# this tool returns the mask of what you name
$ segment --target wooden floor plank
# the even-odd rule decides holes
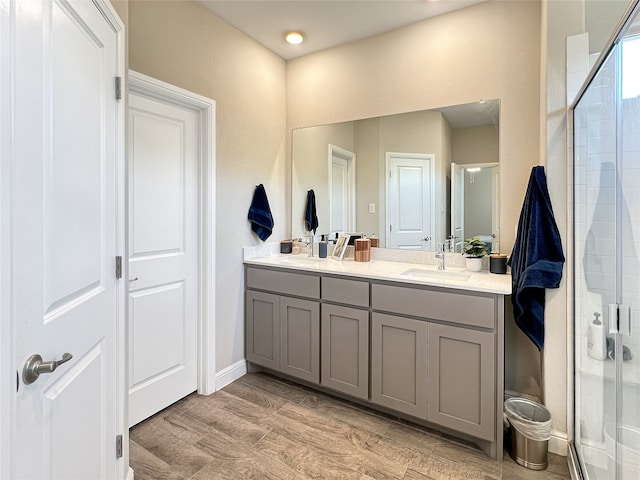
[[[382,480],[566,480],[570,478],[565,458],[549,454],[549,470],[536,472],[517,465],[507,455],[503,463],[491,460],[485,454],[461,441],[452,440],[441,434],[335,398],[269,375],[251,373],[210,396],[191,395],[131,429],[130,462],[137,480],[252,480],[303,480],[307,479]]]

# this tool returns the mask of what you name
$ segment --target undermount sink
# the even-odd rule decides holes
[[[324,260],[317,257],[310,257],[302,255],[295,255],[293,256],[279,257],[279,261],[283,263],[300,264],[317,264]]]
[[[439,270],[422,268],[412,268],[402,273],[403,276],[416,277],[432,280],[453,280],[463,282],[468,281],[472,274],[469,271],[462,269]]]

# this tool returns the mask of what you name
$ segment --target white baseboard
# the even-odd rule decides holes
[[[568,456],[568,441],[566,433],[556,431],[552,431],[552,434],[550,439],[548,445],[549,452],[562,456]]]
[[[128,469],[127,476],[126,480],[134,480],[134,472],[132,468],[130,466]]]
[[[238,379],[247,373],[247,362],[243,359],[216,373],[216,377],[215,386],[216,390],[218,390]]]

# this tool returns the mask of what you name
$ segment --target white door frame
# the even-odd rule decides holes
[[[435,228],[435,216],[433,213],[435,202],[435,191],[434,187],[435,181],[435,154],[400,153],[398,152],[386,152],[385,157],[385,178],[384,182],[385,188],[385,217],[384,232],[385,246],[389,249],[390,239],[389,225],[390,221],[389,204],[389,191],[390,169],[390,163],[393,158],[407,158],[424,161],[429,160],[430,164],[430,200],[432,207],[432,212],[430,216],[430,227],[432,240],[434,240],[436,235]]]
[[[332,184],[333,155],[339,156],[347,161],[348,181],[349,190],[348,201],[349,201],[347,229],[348,232],[355,232],[356,224],[356,181],[355,177],[356,167],[356,154],[340,147],[330,144],[328,146],[328,186],[329,208],[328,212],[329,216],[329,226],[331,226]]]
[[[129,92],[155,98],[164,102],[168,101],[180,107],[197,111],[199,119],[197,131],[199,140],[197,164],[198,178],[198,285],[197,343],[198,347],[197,357],[198,371],[197,391],[201,394],[208,395],[216,391],[215,378],[215,242],[215,212],[216,168],[215,145],[215,120],[216,106],[215,101],[137,72],[129,70]]]
[[[15,53],[13,41],[13,27],[17,6],[12,0],[0,0],[0,87],[0,370],[0,478],[9,478],[13,450],[11,440],[13,433],[16,390],[18,383],[17,372],[23,367],[15,363],[16,319],[13,313],[15,309],[11,281],[12,268],[11,247],[11,229],[13,220],[11,215],[12,163],[19,160],[14,158],[12,125],[15,120],[15,109],[11,102],[14,77],[9,61]],[[128,438],[126,420],[126,398],[128,394],[126,371],[125,343],[126,319],[124,282],[120,281],[116,287],[118,292],[116,338],[117,360],[117,431]],[[115,149],[117,190],[116,207],[116,251],[123,257],[125,250],[124,221],[125,215],[125,101],[119,101],[116,110],[116,123],[117,145]],[[109,0],[93,0],[94,4],[117,34],[117,75],[124,80],[125,72],[125,27]],[[128,465],[127,448],[118,468],[118,478],[123,479],[127,476]]]

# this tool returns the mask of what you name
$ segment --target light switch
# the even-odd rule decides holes
[[[368,206],[368,212],[371,214],[375,214],[376,210],[376,206],[375,203],[370,203]]]

